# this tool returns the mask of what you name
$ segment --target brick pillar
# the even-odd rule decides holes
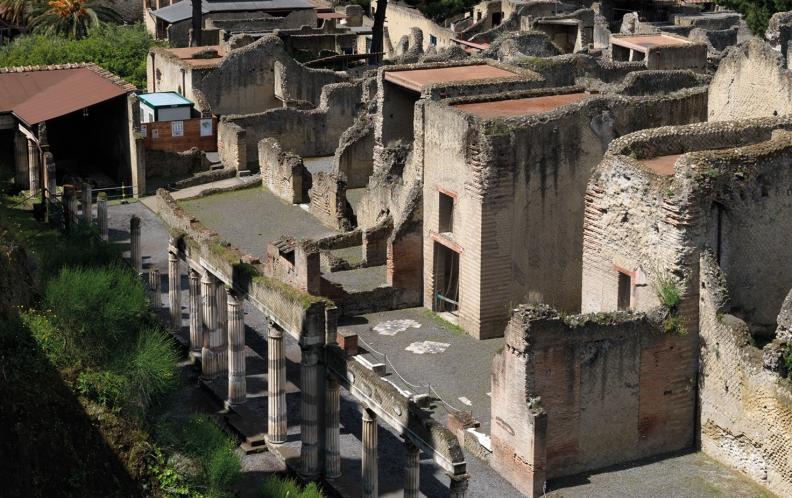
[[[82,209],[82,219],[85,223],[90,225],[93,221],[92,204],[92,189],[91,185],[87,183],[82,183],[82,195],[81,199]]]
[[[218,356],[219,350],[222,346],[222,341],[218,327],[217,318],[217,286],[216,278],[207,271],[204,274],[201,280],[201,289],[203,309],[203,320],[204,328],[202,342],[201,358],[202,362],[202,378],[209,380],[215,379],[219,373]]]
[[[41,191],[39,165],[39,153],[37,145],[34,141],[28,139],[28,145],[29,187],[31,194],[39,194]]]
[[[325,477],[328,479],[335,479],[341,476],[340,435],[340,390],[338,382],[336,378],[332,376],[328,376],[326,384],[326,427],[325,438],[326,442],[325,446]]]
[[[217,307],[217,325],[220,342],[218,352],[218,372],[228,372],[228,318],[227,313],[228,309],[227,298],[228,294],[226,288],[219,280],[216,291]]]
[[[320,394],[319,359],[319,346],[303,346],[301,358],[301,435],[302,442],[301,449],[301,473],[307,479],[313,479],[318,478],[321,472],[319,456],[319,398]]]
[[[420,471],[420,449],[411,441],[406,438],[405,443],[406,459],[405,472],[404,498],[419,498]]]
[[[242,299],[233,291],[229,291],[227,295],[228,363],[228,402],[232,405],[240,404],[246,402],[245,341],[244,308]]]
[[[149,296],[151,305],[154,310],[159,310],[161,307],[160,284],[160,276],[159,269],[152,265],[148,269],[148,282]]]
[[[202,307],[201,292],[201,277],[199,273],[193,269],[190,269],[188,274],[189,288],[189,324],[190,346],[190,353],[193,358],[200,358],[203,341],[202,337],[203,333]]]
[[[107,197],[106,192],[101,192],[97,194],[97,223],[101,239],[106,242],[109,240],[108,210]]]
[[[170,324],[172,329],[176,331],[180,331],[182,324],[181,299],[181,286],[180,263],[178,255],[174,251],[169,251],[168,256],[168,297]]]
[[[268,420],[267,439],[269,443],[278,444],[286,442],[287,436],[286,402],[285,393],[285,359],[283,345],[283,332],[272,323],[269,323],[268,332],[268,373],[267,378],[268,400]]]
[[[362,419],[362,472],[361,477],[363,498],[378,498],[378,436],[377,415],[364,407]]]
[[[139,217],[133,215],[130,220],[130,262],[133,268],[138,274],[142,273],[141,235],[141,221]],[[72,201],[77,201],[73,197]]]

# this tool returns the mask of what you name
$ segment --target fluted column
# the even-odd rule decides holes
[[[406,456],[405,473],[404,498],[419,498],[420,469],[420,449],[411,441],[406,438],[405,443]]]
[[[93,221],[92,204],[92,189],[91,185],[87,183],[82,183],[82,196],[81,200],[82,206],[82,219],[85,223],[90,225]]]
[[[141,235],[141,221],[139,217],[133,215],[130,220],[130,262],[133,268],[138,274],[142,273]]]
[[[364,407],[362,419],[362,473],[361,477],[363,498],[378,498],[378,435],[377,418],[376,414]]]
[[[203,309],[203,318],[204,328],[201,353],[202,363],[202,377],[205,379],[213,379],[217,377],[219,373],[218,362],[220,350],[222,346],[222,341],[217,321],[217,286],[216,278],[208,272],[205,272],[201,280],[201,289]]]
[[[227,313],[228,309],[227,298],[227,290],[223,283],[218,281],[218,285],[216,290],[217,306],[217,324],[220,341],[218,353],[218,372],[227,372],[228,368],[228,322],[228,318]]]
[[[154,266],[148,267],[148,282],[149,296],[151,305],[154,310],[159,310],[161,307],[160,284],[160,276],[159,269]]]
[[[267,437],[269,442],[275,444],[287,442],[287,431],[285,385],[285,361],[283,345],[283,331],[270,322],[268,329],[268,373],[267,377],[268,399],[268,422]]]
[[[244,309],[243,302],[233,291],[229,291],[227,295],[228,363],[228,402],[232,405],[244,403],[246,398],[245,343]]]
[[[105,192],[101,192],[97,194],[97,223],[101,239],[108,242],[109,238],[108,211],[107,196]]]
[[[193,269],[190,269],[188,274],[189,288],[189,322],[190,344],[190,354],[195,358],[200,358],[203,341],[203,330],[201,288],[201,275]]]
[[[468,481],[470,476],[467,474],[456,476],[451,476],[450,486],[449,490],[449,494],[450,498],[464,498],[468,487]]]
[[[319,456],[319,399],[320,395],[319,358],[319,348],[315,346],[302,347],[301,364],[301,467],[303,477],[310,479],[317,478],[321,472]]]
[[[39,194],[41,190],[40,183],[39,160],[39,151],[37,145],[34,141],[30,140],[28,142],[28,155],[29,177],[29,187],[31,194]]]
[[[326,411],[325,452],[325,477],[329,479],[334,479],[341,476],[340,439],[340,391],[338,382],[336,378],[332,376],[328,376],[325,389],[326,399],[325,407]]]
[[[180,331],[182,324],[181,299],[181,286],[180,263],[178,255],[172,251],[168,252],[168,299],[170,320],[171,328],[176,331]]]

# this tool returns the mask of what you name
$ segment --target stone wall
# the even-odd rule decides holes
[[[756,38],[752,39],[729,49],[720,63],[711,83],[709,101],[709,121],[716,121],[785,115],[792,114],[792,73],[788,70],[783,56],[774,50],[765,42]]]
[[[179,179],[200,172],[209,170],[209,163],[204,152],[196,148],[182,152],[177,152],[154,150],[147,149],[145,153],[146,179],[154,178],[167,179]]]
[[[403,3],[388,1],[386,11],[386,22],[387,36],[393,46],[404,36],[410,37],[410,29],[414,27],[423,31],[423,51],[427,50],[430,45],[430,37],[436,37],[436,48],[444,48],[452,45],[451,39],[456,37],[452,30],[439,25],[429,19],[425,18],[420,11]],[[372,17],[378,5],[375,0],[371,4]]]
[[[224,140],[234,140],[234,134],[223,129],[231,125],[237,126],[245,130],[244,140],[247,150],[246,157],[248,162],[258,162],[258,143],[264,138],[274,138],[279,142],[283,150],[295,153],[304,157],[333,155],[338,145],[339,140],[344,131],[352,125],[361,105],[361,89],[359,84],[348,83],[328,84],[323,88],[320,102],[317,108],[308,110],[288,108],[272,109],[262,113],[224,116],[220,121],[218,133]],[[242,144],[238,142],[232,147],[241,148]]]
[[[333,171],[344,175],[347,179],[347,188],[361,188],[366,186],[373,171],[373,160],[374,132],[373,123],[368,119],[364,118],[357,121],[341,135],[338,146],[335,152]]]
[[[218,125],[217,136],[218,134],[218,152],[221,163],[227,168],[232,168],[238,170],[244,170],[248,168],[248,158],[247,135],[246,130],[237,124],[220,121]]]
[[[333,173],[320,172],[313,176],[311,189],[309,193],[310,201],[310,212],[324,224],[337,230],[346,231],[353,229],[356,224],[355,218],[351,206],[346,198],[346,182],[344,178]]]
[[[699,384],[701,448],[707,454],[725,464],[736,468],[781,497],[792,495],[792,383],[763,368],[761,351],[753,345],[747,324],[729,313],[729,294],[724,277],[711,254],[704,253],[700,259],[700,305],[701,369]]]
[[[257,27],[264,28],[256,32],[269,31],[276,28],[296,29],[302,26],[316,26],[316,11],[312,9],[299,9],[289,12],[286,16],[271,18],[274,22],[265,19],[268,14],[262,11],[240,12],[215,12],[203,14],[203,23],[208,29],[221,28],[228,32],[248,31],[257,26],[248,24],[251,19],[260,20]],[[168,25],[167,36],[169,46],[176,48],[190,46],[191,18]],[[243,29],[234,30],[239,27]]]
[[[260,140],[258,145],[259,155],[259,164],[263,186],[279,197],[290,203],[300,204],[308,202],[308,193],[311,183],[311,175],[305,167],[301,157],[289,152],[284,152],[277,140],[270,138]]]
[[[521,306],[514,311],[507,329],[505,348],[494,356],[492,367],[492,454],[490,464],[524,494],[530,497],[543,496],[545,480],[693,447],[695,435],[696,337],[664,334],[658,322],[643,315],[609,314],[562,316],[546,306]]]
[[[447,104],[575,92],[581,88],[556,89],[425,104],[422,155],[424,214],[424,306],[432,306],[435,243],[444,244],[459,252],[460,304],[460,326],[477,338],[500,336],[508,317],[508,302],[544,302],[569,312],[579,312],[583,239],[584,197],[589,176],[614,137],[646,126],[695,122],[705,119],[706,87],[697,87],[664,95],[633,97],[605,94],[547,112],[526,116],[481,120]],[[439,233],[439,190],[455,197],[452,234]]]

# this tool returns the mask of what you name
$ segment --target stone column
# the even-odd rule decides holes
[[[218,355],[222,342],[217,323],[217,287],[216,278],[207,271],[204,274],[201,280],[201,289],[203,309],[203,316],[204,330],[203,334],[201,355],[202,363],[202,378],[209,380],[216,378],[219,373],[218,362]]]
[[[286,442],[287,436],[286,402],[285,393],[285,359],[283,345],[283,332],[272,323],[268,325],[268,347],[267,351],[268,361],[267,387],[268,391],[268,421],[267,438],[270,443],[277,444]]]
[[[41,191],[40,183],[39,160],[39,151],[36,143],[32,140],[28,140],[28,155],[29,177],[29,186],[31,194],[39,194]]]
[[[245,340],[244,308],[242,299],[233,291],[229,291],[227,294],[228,342],[228,402],[232,405],[240,404],[246,402]]]
[[[219,280],[216,292],[217,304],[217,324],[220,341],[218,353],[218,372],[227,372],[228,368],[228,322],[228,318],[227,313],[228,309],[227,298],[227,292],[226,288]]]
[[[151,305],[154,310],[159,310],[161,307],[160,284],[160,274],[159,269],[154,266],[148,267],[148,286]]]
[[[103,241],[109,241],[109,236],[108,213],[107,195],[104,191],[97,194],[97,222],[100,236]]]
[[[364,407],[362,421],[362,473],[361,477],[363,498],[378,498],[378,435],[377,418],[376,414]]]
[[[202,312],[201,289],[201,277],[199,273],[191,268],[188,275],[189,285],[189,322],[190,344],[190,353],[193,358],[201,358],[201,350],[203,342],[203,327]]]
[[[67,184],[68,185],[64,185],[62,197],[63,215],[63,221],[65,230],[70,233],[74,228],[74,220],[71,211],[72,203],[72,199],[75,194],[72,186]]]
[[[180,263],[178,255],[174,251],[169,251],[168,256],[168,297],[170,322],[172,330],[180,331],[182,323],[181,300],[181,286]]]
[[[329,479],[335,479],[341,476],[340,439],[340,391],[339,384],[336,378],[328,375],[326,383],[326,401],[325,406],[326,412],[325,453],[325,477]]]
[[[82,183],[82,218],[85,223],[90,225],[93,221],[92,204],[92,189],[91,185],[87,183]]]
[[[404,498],[419,498],[420,469],[420,449],[411,441],[406,438],[405,443],[406,456],[405,473]]]
[[[141,226],[140,228],[141,221],[139,217],[133,215],[130,220],[130,261],[133,268],[138,274],[142,274],[141,234]]]
[[[449,490],[449,494],[450,498],[464,498],[468,487],[468,481],[470,476],[467,474],[456,476],[451,476],[450,486]]]
[[[301,471],[304,478],[311,479],[318,478],[321,472],[319,456],[319,403],[321,378],[319,376],[319,346],[303,346],[301,360],[301,437],[302,441],[301,450]]]

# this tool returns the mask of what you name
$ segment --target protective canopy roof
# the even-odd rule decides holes
[[[202,13],[205,14],[215,12],[234,12],[257,11],[312,9],[315,7],[305,0],[268,0],[264,1],[256,0],[230,1],[211,1],[204,0],[201,5]],[[181,0],[181,1],[159,9],[152,12],[152,15],[170,24],[192,18],[192,4],[191,0]]]
[[[6,69],[0,72],[0,112],[11,112],[19,119],[30,126],[74,112],[131,92],[136,88],[113,74],[91,64],[83,65],[44,66],[29,68],[16,68]]]

